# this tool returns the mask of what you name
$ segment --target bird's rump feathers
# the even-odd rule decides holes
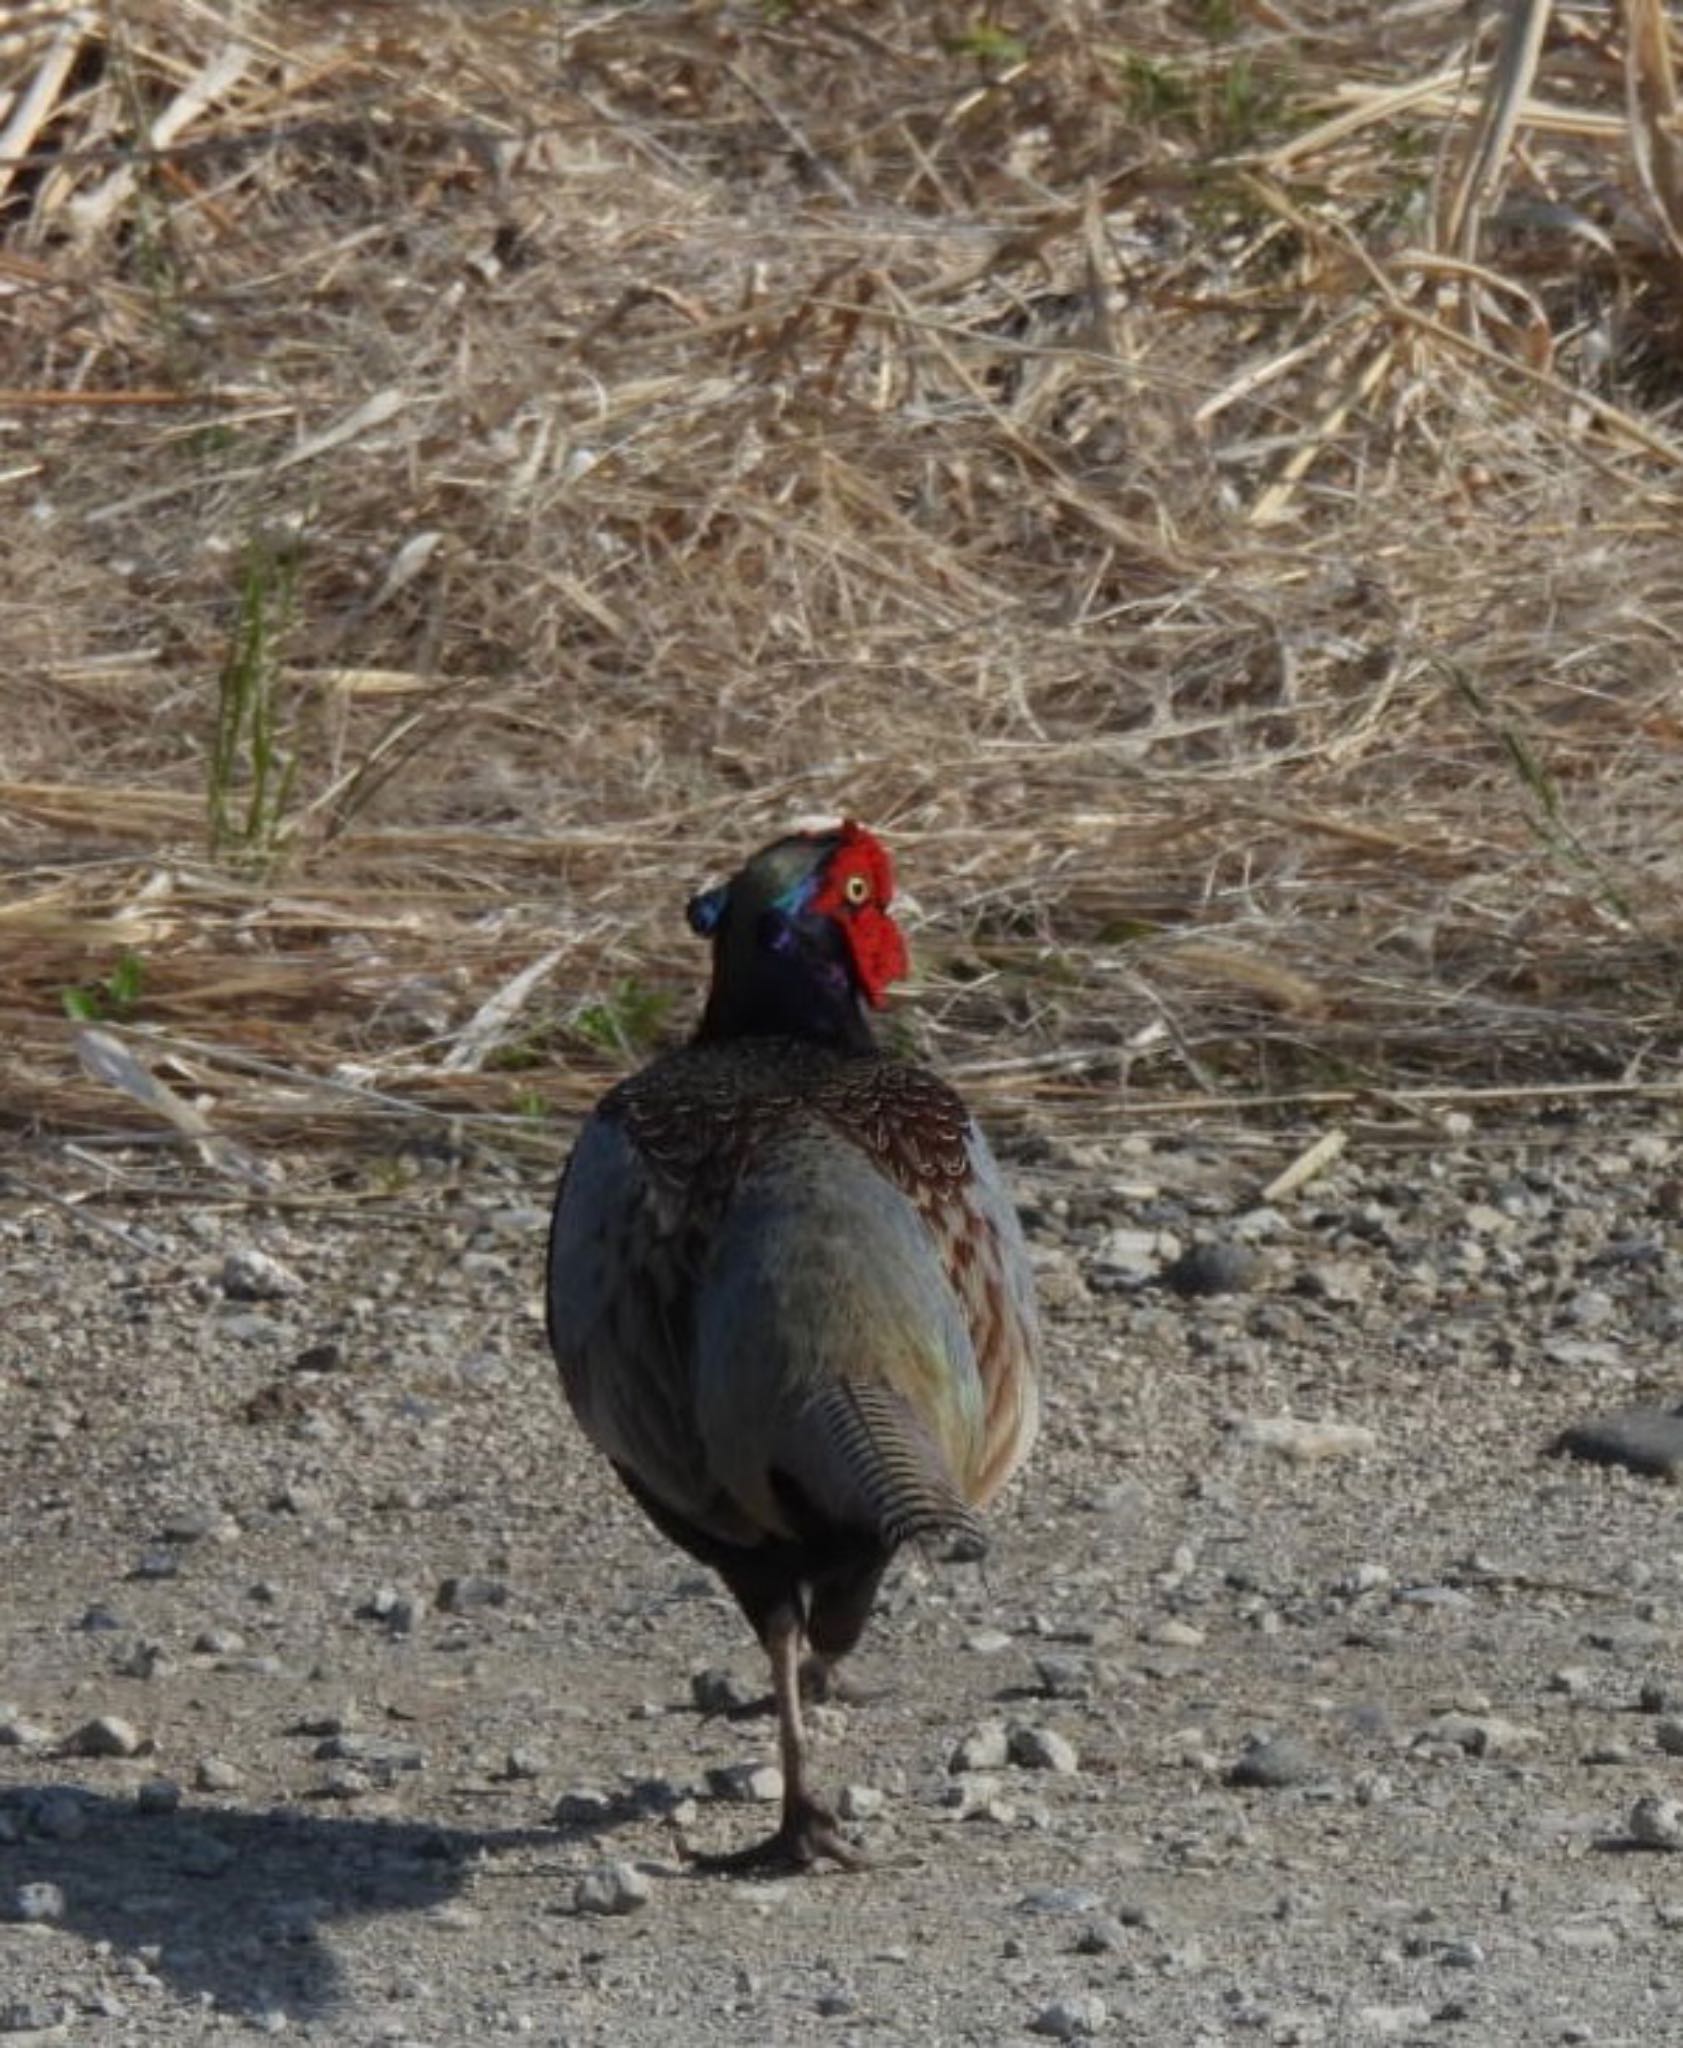
[[[945,1530],[964,1548],[977,1539],[968,1504],[988,1500],[1027,1450],[1035,1425],[1032,1377],[1020,1369],[1034,1338],[1026,1252],[988,1152],[956,1097],[931,1074],[876,1056],[839,1055],[776,1039],[684,1047],[613,1091],[581,1135],[556,1212],[550,1254],[551,1335],[570,1400],[593,1440],[671,1513],[721,1542],[743,1544],[844,1531],[885,1544]]]
[[[748,1168],[728,1204],[696,1293],[694,1409],[708,1468],[766,1532],[795,1537],[829,1528],[892,1544],[944,1526],[973,1528],[962,1495],[980,1468],[985,1411],[981,1378],[961,1306],[934,1255],[930,1233],[915,1206],[862,1151],[822,1127],[793,1120]]]

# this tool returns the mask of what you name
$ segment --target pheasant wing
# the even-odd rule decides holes
[[[566,1396],[584,1432],[639,1488],[679,1519],[727,1542],[753,1541],[756,1534],[711,1478],[694,1423],[690,1363],[697,1271],[705,1254],[706,1236],[668,1177],[655,1173],[620,1118],[598,1112],[582,1128],[558,1193],[548,1247],[547,1326]]]

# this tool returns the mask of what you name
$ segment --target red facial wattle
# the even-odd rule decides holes
[[[809,909],[831,918],[843,935],[861,993],[872,1008],[883,1008],[889,986],[907,975],[909,960],[904,937],[887,908],[893,897],[893,872],[888,852],[870,833],[850,819],[839,828],[837,847],[828,860]]]

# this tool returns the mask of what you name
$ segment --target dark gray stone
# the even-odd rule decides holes
[[[1573,1425],[1559,1434],[1551,1446],[1553,1453],[1597,1463],[1620,1465],[1638,1473],[1678,1483],[1683,1480],[1683,1408],[1662,1408],[1649,1405],[1636,1405]]]
[[[1251,1291],[1257,1285],[1263,1263],[1254,1249],[1230,1242],[1217,1241],[1193,1244],[1163,1270],[1162,1279],[1174,1291],[1190,1298]]]

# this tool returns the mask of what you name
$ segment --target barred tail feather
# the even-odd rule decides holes
[[[882,1383],[844,1380],[835,1381],[803,1406],[778,1465],[801,1499],[791,1505],[802,1519],[838,1528],[866,1528],[889,1550],[908,1542],[941,1542],[950,1560],[978,1561],[989,1548],[982,1524],[954,1487],[931,1432],[902,1395]]]

